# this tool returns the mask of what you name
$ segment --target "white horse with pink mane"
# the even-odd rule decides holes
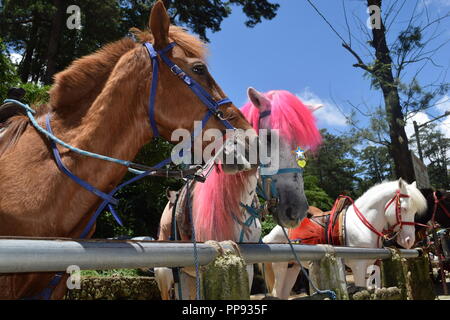
[[[354,247],[373,248],[381,248],[384,236],[395,238],[398,244],[407,249],[411,248],[415,241],[415,227],[414,218],[416,213],[422,214],[427,208],[427,202],[415,183],[409,184],[400,179],[397,181],[385,182],[372,187],[353,203],[350,202],[347,210],[341,213],[342,218],[335,229],[330,221],[336,221],[332,216],[318,212],[312,217],[304,220],[299,226],[294,229],[283,231],[282,227],[277,226],[263,239],[263,243],[287,243],[286,234],[289,234],[289,238],[303,244],[330,244]],[[265,263],[267,285],[273,296],[287,300],[301,270],[301,266],[295,262],[289,269],[288,262]],[[355,287],[367,287],[366,275],[368,267],[374,264],[375,260],[347,260],[343,262],[351,268],[354,277]],[[328,238],[322,232],[327,230],[318,225],[314,218],[321,218],[325,217],[329,218],[330,234]],[[329,239],[338,239],[342,236],[341,244]],[[301,264],[308,268],[308,262]],[[334,230],[339,232],[335,237]]]
[[[213,170],[204,183],[196,183],[193,189],[192,215],[197,241],[214,240],[218,241],[231,240],[237,242],[259,242],[261,238],[261,224],[259,218],[251,208],[259,208],[256,192],[258,180],[262,181],[262,187],[267,197],[268,208],[277,223],[285,227],[295,227],[306,215],[308,203],[304,193],[302,170],[299,166],[294,151],[299,148],[313,150],[317,148],[321,142],[321,137],[312,114],[315,108],[306,106],[292,93],[282,90],[270,91],[264,94],[260,93],[249,87],[248,94],[250,101],[242,107],[241,111],[256,131],[263,129],[270,130],[266,142],[271,145],[270,140],[279,139],[279,146],[277,158],[279,170],[272,175],[261,175],[257,169],[233,175],[224,174],[219,168]],[[155,274],[163,299],[169,299],[173,281],[172,271],[166,268],[155,268]],[[168,203],[161,217],[159,240],[168,240],[171,228],[173,206]],[[190,268],[184,268],[181,277],[184,298],[193,299],[195,275]],[[250,289],[253,279],[253,265],[247,265]],[[183,240],[190,240],[188,236],[184,235],[180,232]]]

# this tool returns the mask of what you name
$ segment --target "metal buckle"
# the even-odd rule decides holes
[[[224,113],[222,111],[218,110],[215,112],[215,116],[220,120],[226,120],[224,117]]]
[[[170,68],[170,69],[172,73],[178,76],[179,74],[183,72],[183,71],[180,67],[175,64]]]

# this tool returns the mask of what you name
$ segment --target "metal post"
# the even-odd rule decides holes
[[[414,128],[416,139],[418,150],[419,155],[420,159],[422,162],[424,161],[423,156],[420,140],[419,133],[419,127],[416,121],[413,121]]]

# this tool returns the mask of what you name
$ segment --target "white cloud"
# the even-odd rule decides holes
[[[408,119],[405,127],[405,131],[408,138],[411,138],[415,133],[414,128],[413,121],[416,121],[418,125],[422,124],[430,120],[429,116],[426,114],[422,112],[419,112],[415,114],[415,115]]]
[[[335,105],[329,101],[325,99],[321,98],[313,92],[312,92],[310,88],[305,88],[303,92],[296,95],[300,98],[300,100],[306,105],[313,105],[311,106],[323,105],[323,107],[313,113],[321,126],[334,126],[343,127],[348,125],[345,117],[341,113]]]
[[[448,95],[444,95],[442,98],[437,101],[435,106],[439,111],[444,112],[450,111],[450,96]]]
[[[405,128],[406,133],[408,138],[412,138],[415,133],[413,123],[415,120],[419,126],[424,123],[428,121],[432,120],[428,115],[422,112],[419,112],[416,114],[407,121]],[[442,132],[446,138],[450,138],[450,117],[442,118],[442,121],[438,121],[430,123],[430,127],[432,126],[436,129]],[[410,145],[417,154],[417,145],[418,144],[414,143]],[[450,102],[447,102],[447,110],[442,109],[441,111],[445,111],[450,110]],[[450,151],[449,149],[446,156],[450,157]],[[429,161],[425,158],[425,164],[428,165]],[[445,106],[444,102],[441,106]],[[445,100],[440,99],[443,101]]]

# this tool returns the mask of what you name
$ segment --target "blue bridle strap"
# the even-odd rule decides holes
[[[149,118],[154,137],[160,136],[159,135],[155,118],[155,100],[158,81],[158,56],[161,57],[162,61],[169,67],[173,74],[180,78],[194,93],[208,109],[208,113],[211,115],[215,115],[223,124],[228,129],[235,129],[227,120],[222,117],[218,108],[220,105],[231,103],[231,99],[225,98],[216,102],[212,97],[205,89],[187,74],[177,65],[166,56],[166,53],[173,48],[177,44],[174,42],[170,43],[167,47],[157,52],[151,43],[146,42],[144,45],[147,50],[152,61],[153,68],[153,72],[150,92],[149,105]],[[204,126],[209,118],[209,115],[205,121],[206,114],[201,126]]]
[[[244,226],[245,227],[249,228],[254,222],[256,227],[257,220],[261,218],[261,212],[264,210],[261,208],[257,208],[252,205],[247,205],[241,202],[240,201],[240,205],[249,215],[249,216],[246,221],[243,222],[237,221],[243,225],[243,227],[240,234],[239,243],[243,243],[245,234],[244,230]]]
[[[261,112],[259,118],[260,119],[264,118],[270,115],[271,115],[271,110],[268,110]]]
[[[144,43],[150,56],[152,63],[152,79],[149,100],[149,118],[154,137],[158,137],[159,133],[155,119],[154,114],[154,110],[156,94],[157,87],[158,81],[158,58],[157,60],[158,55],[156,51],[154,50],[153,46],[148,43]]]
[[[117,214],[112,207],[112,205],[117,205],[119,201],[112,196],[101,191],[79,177],[74,174],[66,167],[62,161],[59,151],[55,142],[54,141],[50,141],[51,146],[54,157],[58,167],[60,170],[75,182],[87,190],[95,194],[101,198],[105,201],[107,201],[110,206],[111,212],[119,225],[124,226],[120,218]],[[46,126],[48,131],[53,134],[53,132],[50,123],[50,117],[51,116],[47,115],[46,120]]]
[[[301,168],[284,168],[280,169],[275,173],[271,175],[262,175],[260,176],[262,181],[262,188],[257,187],[257,191],[258,195],[262,197],[264,200],[268,200],[270,197],[266,193],[265,188],[266,182],[268,178],[272,178],[275,176],[283,174],[296,173],[303,173],[303,169]],[[270,186],[270,191],[273,196],[277,197],[278,194],[276,190],[276,184],[277,180],[276,179],[272,179]]]

